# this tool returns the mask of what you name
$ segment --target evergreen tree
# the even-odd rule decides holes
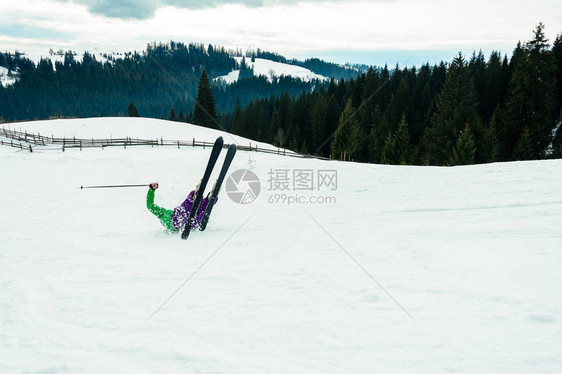
[[[552,53],[549,49],[543,31],[544,25],[540,22],[534,33],[534,39],[527,43],[518,57],[517,67],[512,79],[513,89],[507,107],[506,122],[507,126],[506,141],[507,150],[515,156],[514,152],[525,128],[528,130],[533,151],[534,158],[544,157],[546,150],[552,139],[552,131],[554,127],[554,120],[553,115],[555,106],[556,86],[554,75],[555,65]]]
[[[177,121],[182,122],[186,122],[186,118],[182,108],[180,108],[180,111],[178,116]]]
[[[356,148],[356,144],[354,142],[354,129],[358,126],[357,119],[355,115],[355,111],[352,105],[352,99],[350,97],[341,115],[338,127],[335,133],[331,148],[332,152],[332,159],[343,160],[351,160]]]
[[[381,164],[397,164],[397,158],[398,160],[397,151],[396,140],[389,131],[387,137],[382,148],[380,160]]]
[[[169,115],[168,119],[171,121],[176,121],[176,116],[174,108],[172,108]]]
[[[240,66],[238,79],[241,80],[249,79],[253,77],[254,73],[253,68],[248,66],[246,62],[245,57],[243,57]]]
[[[553,154],[552,157],[555,158],[559,159],[562,158],[562,143],[557,143],[553,150]]]
[[[486,62],[482,50],[480,50],[477,55],[476,52],[474,52],[468,64],[468,67],[470,71],[470,75],[473,81],[476,96],[478,105],[478,113],[481,118],[485,118],[485,104],[483,99],[486,92]]]
[[[552,145],[552,150],[553,152],[552,157],[555,158],[562,158],[562,118],[559,118],[559,120],[557,124],[557,128],[554,135]],[[561,112],[562,112],[562,108],[561,107]],[[562,113],[561,114],[562,117]]]
[[[469,123],[466,123],[465,129],[461,133],[457,141],[455,149],[453,151],[452,157],[450,163],[452,166],[463,165],[470,165],[474,164],[474,157],[476,150],[475,142],[471,133]]]
[[[397,163],[401,165],[407,165],[411,163],[412,159],[412,150],[410,141],[410,137],[405,115],[403,114],[402,118],[394,135],[396,146]]]
[[[130,102],[128,106],[127,111],[129,117],[139,117],[139,113],[135,105],[131,102]]]
[[[309,112],[310,113],[312,103],[311,96],[303,93],[295,103],[292,115],[293,117],[291,123],[291,127],[286,128],[286,133],[290,136],[294,134],[297,139],[297,144],[301,144],[306,140],[307,148],[311,141],[311,136],[312,138]]]
[[[485,78],[483,83],[484,87],[480,103],[481,111],[481,116],[485,124],[488,123],[490,120],[496,107],[500,104],[504,94],[502,91],[502,64],[500,52],[493,51],[491,54],[484,73]]]
[[[307,141],[303,141],[302,146],[301,145],[300,151],[299,153],[304,155],[309,154],[308,148],[306,142]]]
[[[203,70],[198,84],[196,103],[193,111],[194,115],[193,116],[194,124],[200,126],[217,129],[218,127],[217,111],[209,80],[205,70]]]
[[[460,54],[454,60],[447,74],[447,77],[442,90],[437,99],[437,104],[436,111],[432,118],[431,127],[426,129],[425,145],[430,164],[435,165],[446,165],[451,160],[453,149],[457,141],[457,136],[464,126],[468,122],[473,130],[480,127],[480,122],[477,111],[477,101],[474,86],[466,64],[462,55]]]
[[[498,105],[493,113],[492,117],[490,121],[489,125],[486,130],[485,137],[481,152],[484,156],[483,157],[489,162],[495,162],[499,160],[501,156],[501,144],[500,139],[501,129],[503,128],[502,115],[502,111],[499,105]]]
[[[382,150],[388,134],[391,133],[389,125],[385,115],[381,113],[380,105],[377,104],[371,116],[371,120],[372,126],[369,135],[369,141],[370,161],[376,163],[381,162]]]
[[[381,163],[385,164],[402,165],[408,165],[412,160],[412,151],[408,129],[408,125],[404,114],[402,118],[395,133],[393,135],[389,132],[381,152]]]
[[[331,134],[328,128],[327,117],[329,106],[328,108],[329,103],[325,91],[321,90],[315,103],[312,108],[310,115],[311,116],[312,136],[312,148],[320,146]]]
[[[327,141],[329,146],[329,137],[336,131],[342,111],[335,96],[331,95],[329,99],[328,106],[328,111],[326,115],[326,138],[322,140],[325,144]],[[330,154],[328,145],[323,148],[325,157],[329,157]],[[320,144],[315,145],[316,149],[322,145]]]
[[[411,99],[412,115],[409,119],[409,132],[413,143],[417,144],[423,135],[423,133],[429,118],[428,111],[431,105],[432,98],[430,86],[431,72],[429,64],[424,64],[417,75],[414,87],[414,92]]]
[[[356,119],[353,124],[352,128],[353,160],[359,162],[368,162],[370,157],[369,152],[369,131],[367,127],[363,123]]]
[[[557,158],[562,158],[562,34],[559,34],[553,44],[552,51],[554,58],[556,67],[555,71],[555,75],[557,83],[558,105],[555,111],[555,118],[558,118],[557,126],[552,143],[553,149],[552,157]]]
[[[552,51],[554,58],[556,68],[555,69],[555,76],[557,83],[558,101],[559,99],[558,105],[558,109],[562,109],[562,34],[559,34],[555,40],[553,44]]]
[[[529,130],[525,128],[522,133],[520,138],[514,151],[514,157],[513,155],[514,160],[522,161],[523,160],[531,160],[535,158],[535,154],[533,148],[533,146]]]
[[[281,141],[286,148],[293,142],[289,138],[291,136],[285,136],[285,131],[282,125],[281,117],[279,112],[279,108],[275,107],[270,117],[271,119],[269,122],[269,127],[263,130],[264,133],[261,140],[270,142],[271,138],[274,138]],[[276,144],[280,144],[279,142],[275,143]],[[276,133],[278,135],[273,135]]]
[[[246,137],[245,136],[247,135],[244,130],[244,124],[242,116],[242,112],[239,100],[237,100],[236,103],[235,110],[233,116],[233,122],[231,132],[238,135]]]

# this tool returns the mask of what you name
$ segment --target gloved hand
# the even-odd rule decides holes
[[[149,184],[149,188],[153,190],[156,190],[159,186],[157,182],[152,182],[154,183]]]

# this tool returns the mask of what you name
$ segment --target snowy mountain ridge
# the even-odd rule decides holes
[[[255,58],[253,62],[251,58],[245,58],[248,67],[253,69],[255,76],[265,75],[271,82],[274,77],[289,76],[300,79],[306,82],[313,80],[319,80],[324,81],[329,80],[329,78],[315,73],[308,69],[300,66],[283,63],[261,58]],[[64,63],[65,57],[64,53],[56,53],[52,52],[45,55],[38,54],[30,55],[25,54],[24,57],[28,58],[37,65],[42,59],[49,59],[54,67],[56,62]],[[95,58],[103,64],[111,61],[116,58],[122,58],[124,54],[119,52],[91,52]],[[215,81],[221,81],[226,84],[230,84],[236,82],[239,76],[240,70],[233,70],[228,74],[214,78]],[[0,73],[1,83],[5,86],[11,85],[17,81],[17,77],[7,78],[8,72],[6,68],[0,66]],[[83,55],[79,54],[73,54],[73,58],[77,61],[82,61]],[[243,58],[235,56],[234,59],[240,64]],[[351,67],[345,66],[346,69],[352,69]]]

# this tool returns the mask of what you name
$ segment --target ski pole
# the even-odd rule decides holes
[[[147,184],[133,184],[129,185],[110,185],[90,186],[80,186],[80,189],[84,189],[101,188],[118,188],[137,187],[149,187],[149,185]]]

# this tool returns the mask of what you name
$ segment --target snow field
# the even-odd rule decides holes
[[[24,152],[0,146],[2,194],[0,198],[0,330],[0,373],[192,372],[197,373],[368,373],[377,371],[406,373],[477,372],[512,373],[558,373],[562,368],[562,284],[559,272],[562,264],[562,191],[562,164],[559,160],[495,164],[450,168],[383,166],[301,159],[239,151],[230,171],[246,168],[251,157],[263,187],[257,201],[247,205],[234,204],[223,190],[206,232],[194,232],[187,241],[166,232],[145,207],[146,189],[80,190],[81,185],[160,182],[155,203],[168,208],[178,205],[200,178],[210,151],[197,148],[121,148]],[[270,170],[337,170],[337,191],[297,192],[304,197],[311,194],[336,196],[337,202],[330,204],[270,204],[267,197],[281,191],[269,191]],[[95,120],[68,120],[14,124],[46,135],[62,133],[93,137],[105,137],[110,126],[114,137],[135,127],[139,138],[171,137],[174,130],[161,121],[141,119],[99,119]],[[211,142],[216,133],[188,125],[180,140],[207,136]]]
[[[260,58],[255,58],[255,62],[251,62],[251,58],[245,58],[245,61],[249,68],[253,68],[255,77],[262,75],[267,77],[271,82],[272,76],[280,77],[281,76],[290,76],[294,78],[299,78],[306,82],[316,79],[321,80],[328,80],[328,78],[317,74],[306,68],[294,65],[282,63]],[[235,70],[226,75],[214,79],[222,79],[226,84],[231,84],[237,81],[239,77],[240,70]],[[240,64],[243,58],[241,57],[233,57]]]

